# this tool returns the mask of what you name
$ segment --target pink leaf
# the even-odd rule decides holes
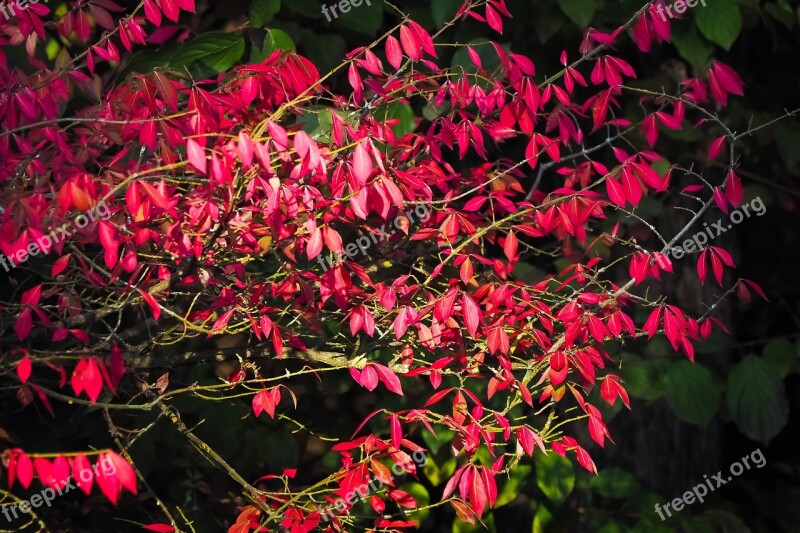
[[[397,71],[399,69],[402,62],[402,50],[399,42],[394,36],[388,36],[385,44],[387,60]]]
[[[207,159],[203,148],[193,139],[188,139],[186,144],[187,156],[188,161],[202,174],[206,174],[207,170]]]
[[[353,158],[353,176],[356,180],[356,183],[361,187],[365,186],[371,174],[373,169],[372,161],[365,147],[363,141],[355,147]]]
[[[137,495],[137,486],[136,475],[134,470],[130,463],[114,451],[110,450],[100,457],[102,458],[98,461],[99,468],[107,468],[111,470],[108,466],[109,464],[113,465],[116,476],[121,486],[133,494]]]
[[[487,4],[486,13],[487,24],[497,32],[502,34],[503,30],[503,24],[502,19],[497,12],[492,6]]]
[[[711,145],[709,151],[708,158],[712,159],[716,158],[719,153],[724,145],[724,142],[727,136],[721,136],[714,140]]]
[[[87,495],[91,492],[92,484],[93,486],[94,474],[91,465],[86,457],[83,453],[79,453],[73,458],[72,467],[72,476],[75,481],[75,484]]]
[[[404,395],[402,389],[400,381],[397,375],[392,370],[385,366],[375,363],[374,367],[378,374],[380,379],[390,391],[402,396]]]
[[[20,450],[16,457],[16,476],[22,486],[26,489],[29,487],[32,481],[34,472],[33,464],[29,456]],[[9,477],[9,481],[11,481],[11,477]]]

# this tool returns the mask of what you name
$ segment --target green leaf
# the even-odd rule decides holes
[[[700,354],[707,353],[718,353],[730,347],[732,343],[730,336],[719,330],[714,330],[708,338],[695,344],[695,352]]]
[[[374,0],[368,5],[366,0],[357,7],[351,4],[350,10],[346,13],[339,13],[338,8],[336,12],[339,17],[332,21],[333,24],[339,24],[343,27],[369,36],[374,36],[383,23],[383,15],[384,5],[382,1],[378,0]]]
[[[378,118],[383,122],[389,119],[398,119],[399,123],[393,126],[394,133],[398,138],[414,131],[415,127],[415,118],[413,110],[410,105],[397,101],[377,107],[373,115]]]
[[[532,533],[545,533],[547,530],[547,526],[552,522],[554,518],[551,512],[547,508],[546,506],[542,505],[538,507],[538,508],[534,517],[534,520],[532,524]]]
[[[668,403],[672,409],[680,419],[688,423],[701,426],[707,424],[718,410],[721,394],[709,370],[703,366],[683,360],[674,363],[667,369],[665,396]]]
[[[791,118],[778,122],[775,126],[774,131],[774,135],[779,153],[788,166],[793,166],[800,162],[800,122],[795,118]]]
[[[735,366],[728,377],[728,388],[726,396],[726,402],[737,425],[742,432],[752,439],[767,443],[779,433],[788,421],[788,408],[783,381],[770,365],[757,356],[750,355]]]
[[[455,431],[444,428],[440,429],[436,428],[437,431],[435,436],[427,430],[422,431],[422,438],[426,445],[433,454],[436,454],[444,446],[449,444],[456,434]]]
[[[303,130],[319,142],[325,143],[330,142],[330,134],[332,130],[332,120],[330,108],[309,106],[303,109],[297,122],[303,123]]]
[[[425,486],[417,482],[411,482],[401,485],[399,488],[410,494],[413,497],[417,504],[418,508],[427,507],[430,503],[430,496]],[[423,510],[412,511],[407,515],[409,520],[415,520],[421,523],[426,518],[430,512],[430,509],[421,509]]]
[[[296,47],[294,42],[290,36],[285,32],[277,29],[272,28],[267,31],[263,44],[260,48],[254,46],[251,51],[250,63],[259,63],[271,55],[276,49],[285,50],[296,51]]]
[[[313,19],[321,19],[323,16],[320,3],[315,0],[291,0],[285,4],[285,7],[295,12]]]
[[[631,397],[648,401],[656,400],[664,394],[665,386],[665,372],[663,360],[642,359],[631,354],[623,353],[621,358],[623,363],[617,374],[624,380],[624,387]]]
[[[533,18],[533,28],[536,32],[536,36],[539,37],[539,41],[543,44],[550,40],[552,37],[558,33],[567,21],[567,19],[561,11],[553,4],[545,3],[539,5],[536,14]]]
[[[771,341],[765,346],[763,354],[764,361],[772,367],[772,368],[781,379],[785,378],[791,371],[797,360],[797,356],[794,345],[787,340],[783,339],[780,339]]]
[[[336,67],[339,63],[338,58],[344,56],[347,50],[346,42],[342,36],[330,33],[324,34],[306,29],[302,29],[300,41],[302,43],[305,54],[318,68],[320,72],[326,72]]]
[[[624,525],[617,522],[609,522],[600,529],[599,528],[598,533],[624,533],[630,530]]]
[[[250,22],[253,27],[259,28],[270,22],[279,11],[281,6],[280,0],[253,0],[250,8],[249,17]]]
[[[697,30],[694,26],[685,24],[677,24],[672,26],[673,30],[672,37],[672,41],[680,55],[695,67],[703,67],[710,61],[712,54],[712,49],[700,36]]]
[[[438,486],[449,479],[455,471],[457,467],[457,460],[452,456],[450,459],[441,464],[438,464],[429,458],[428,462],[423,469],[424,474],[433,486]]]
[[[546,455],[540,455],[535,464],[537,485],[549,500],[555,503],[561,503],[567,498],[574,488],[576,478],[573,464],[568,459],[564,458],[553,452]]]
[[[609,498],[627,499],[637,494],[640,490],[640,484],[634,475],[624,470],[617,468],[610,468],[599,471],[598,476],[591,478],[590,487],[596,494]]]
[[[795,14],[789,4],[784,2],[777,3],[769,3],[764,6],[764,11],[770,14],[775,19],[782,24],[789,30],[791,31],[797,23],[798,15]]]
[[[633,533],[674,533],[676,530],[672,527],[666,525],[660,520],[656,518],[645,518],[636,523],[633,529]]]
[[[170,65],[174,68],[188,67],[193,64],[198,63],[216,72],[222,72],[233,66],[241,57],[244,52],[245,44],[242,35],[218,31],[202,33],[178,49],[170,61]]]
[[[680,514],[680,520],[684,533],[716,533],[712,523],[703,517],[684,516]]]
[[[431,9],[432,17],[437,27],[442,25],[453,17],[462,3],[462,0],[432,0],[431,5]]]
[[[584,29],[592,20],[596,10],[596,0],[557,0],[558,5],[564,13],[568,17],[578,26]]]
[[[530,465],[520,464],[511,470],[509,479],[507,479],[498,493],[495,506],[497,508],[512,502],[521,494],[524,483],[529,479],[532,468]]]
[[[697,27],[706,38],[728,50],[736,39],[742,28],[742,20],[738,5],[734,0],[706,0],[706,6],[698,5],[694,10]]]
[[[169,68],[171,59],[175,53],[184,44],[174,44],[163,47],[158,50],[144,50],[136,53],[124,70],[122,75],[132,72],[145,73],[150,72],[158,68]]]
[[[713,509],[706,512],[705,515],[717,525],[718,525],[722,533],[751,533],[751,531],[741,518],[729,512],[718,509]]]

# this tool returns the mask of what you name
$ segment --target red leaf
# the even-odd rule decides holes
[[[321,253],[323,246],[323,241],[322,232],[321,228],[317,227],[312,233],[308,241],[306,249],[307,257],[310,261]]]
[[[220,333],[225,330],[226,327],[236,310],[235,308],[227,311],[218,317],[211,329],[211,335]]]
[[[473,300],[471,296],[464,292],[462,295],[462,313],[467,330],[470,335],[474,337],[482,320],[482,315],[477,303]]]
[[[610,177],[606,179],[606,187],[608,196],[614,204],[620,207],[624,207],[628,201],[623,187],[617,179]]]
[[[508,235],[506,237],[504,245],[504,252],[509,261],[513,261],[516,256],[518,248],[518,241],[513,231],[509,231]]]
[[[67,266],[68,266],[71,254],[66,254],[55,261],[52,267],[51,272],[51,276],[55,278],[57,276],[64,271]]]
[[[593,461],[588,453],[583,448],[579,447],[575,450],[579,464],[588,471],[597,474],[597,469]]]
[[[145,291],[139,290],[141,295],[150,308],[154,318],[157,320],[160,316],[161,310],[160,306],[155,299],[150,293]]]
[[[482,69],[482,63],[481,59],[479,55],[471,46],[467,46],[467,52],[469,57],[471,61],[479,70]]]
[[[70,467],[69,462],[65,456],[60,455],[53,460],[51,472],[54,480],[58,485],[58,487],[64,487],[70,475]]]
[[[595,100],[592,107],[593,123],[593,131],[599,129],[603,124],[606,118],[608,112],[611,93],[611,89],[609,89],[600,93]]]
[[[24,292],[21,298],[21,304],[25,305],[36,306],[39,302],[41,294],[42,285],[40,284]]]
[[[367,364],[363,369],[361,373],[360,380],[356,380],[368,390],[373,391],[377,386],[379,380],[377,371],[375,369],[373,364]]]
[[[642,186],[638,179],[630,167],[625,167],[622,172],[622,184],[627,200],[634,206],[638,206],[642,196]]]
[[[80,395],[81,392],[86,392],[92,403],[95,403],[102,389],[103,384],[102,375],[97,365],[97,360],[93,357],[82,358],[74,369],[71,380],[72,387],[76,395]]]
[[[172,533],[176,531],[174,527],[170,525],[158,523],[159,524],[153,524],[142,526],[142,529],[159,533]]]
[[[369,499],[370,506],[372,507],[375,512],[379,514],[383,514],[386,506],[384,501],[380,497],[376,495],[372,495]]]
[[[658,307],[652,311],[647,320],[645,324],[642,328],[642,331],[648,333],[648,339],[652,338],[655,334],[658,329],[658,326],[661,319],[662,307]]]
[[[252,407],[256,417],[258,417],[262,412],[266,412],[270,417],[274,419],[276,405],[273,400],[273,396],[267,390],[263,390],[255,394],[252,401]]]
[[[714,159],[719,154],[724,144],[726,136],[721,136],[714,140],[711,145],[709,150],[708,159]]]
[[[716,204],[718,208],[727,214],[729,211],[729,207],[727,199],[723,190],[719,187],[715,187],[713,193],[713,197]]]
[[[102,468],[99,462],[96,465],[95,477],[97,484],[101,491],[112,504],[116,505],[118,501],[121,491],[121,485],[116,473],[111,473],[104,468]]]
[[[21,311],[14,324],[14,329],[16,334],[20,341],[24,340],[29,334],[33,324],[32,319],[32,312],[29,306]]]
[[[56,480],[53,475],[51,462],[45,458],[37,457],[33,461],[36,474],[42,484],[48,487],[54,487],[56,483]]]
[[[116,388],[125,372],[125,365],[121,349],[115,343],[112,348],[112,352],[109,359],[109,371],[112,388]]]
[[[418,61],[421,59],[422,53],[421,45],[417,41],[413,31],[403,24],[400,28],[400,43],[406,55],[414,61]]]
[[[707,271],[706,258],[710,252],[707,247],[699,256],[697,264],[697,269],[698,275],[702,284],[704,284],[707,276]]]
[[[492,6],[487,4],[486,13],[487,24],[497,32],[502,34],[503,30],[503,24],[502,19],[497,12]]]
[[[725,185],[725,195],[729,203],[735,208],[740,205],[743,197],[743,190],[740,179],[732,169],[728,174]]]
[[[322,229],[323,239],[326,245],[333,253],[338,254],[342,254],[342,240],[340,234],[334,229],[328,226],[324,226]]]
[[[26,383],[31,375],[32,367],[31,361],[29,356],[25,355],[20,361],[17,366],[16,370],[18,376],[22,383]]]
[[[146,18],[158,28],[161,24],[162,18],[162,14],[160,10],[155,1],[151,0],[144,0],[144,9]]]
[[[597,418],[593,416],[589,416],[588,424],[589,426],[589,432],[591,437],[596,443],[602,447],[604,447],[605,431],[605,427],[602,421]]]
[[[399,451],[402,440],[402,432],[401,425],[399,419],[400,418],[394,413],[390,415],[390,430],[392,445]]]

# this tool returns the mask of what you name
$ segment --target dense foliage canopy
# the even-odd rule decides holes
[[[738,273],[732,226],[754,224],[777,204],[746,165],[772,149],[797,170],[796,109],[744,110],[747,75],[712,48],[731,49],[743,23],[736,3],[696,4],[694,19],[666,17],[664,0],[627,7],[592,26],[598,1],[548,2],[550,28],[536,21],[539,40],[548,41],[569,20],[579,31],[565,33],[569,45],[521,51],[508,34],[526,10],[503,0],[473,0],[407,7],[380,2],[342,1],[326,23],[347,25],[362,36],[345,54],[345,39],[299,28],[323,14],[315,4],[258,0],[223,16],[193,0],[77,1],[4,4],[14,15],[0,22],[0,260],[8,278],[0,312],[1,362],[6,408],[0,432],[5,443],[3,511],[13,530],[92,531],[145,527],[152,531],[467,530],[479,521],[494,529],[495,509],[527,498],[549,503],[523,506],[535,532],[560,521],[558,508],[573,491],[631,500],[627,512],[569,518],[578,528],[629,527],[648,532],[664,526],[652,509],[661,498],[641,491],[635,476],[617,467],[599,473],[596,464],[616,435],[607,423],[634,400],[665,400],[683,422],[707,427],[720,409],[748,438],[768,444],[788,423],[785,377],[798,371],[795,346],[782,346],[711,372],[700,364],[732,335],[730,306],[779,297]],[[673,43],[685,62],[660,71],[647,61]],[[765,12],[796,35],[797,16],[781,1]],[[721,511],[706,524],[742,524],[734,514]],[[466,43],[460,28],[477,28],[484,36]],[[778,144],[753,141],[779,127]],[[573,461],[588,472],[577,482]],[[80,491],[63,491],[69,478]]]

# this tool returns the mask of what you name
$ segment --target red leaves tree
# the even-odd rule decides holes
[[[53,416],[63,416],[65,404],[103,407],[104,421],[120,454],[137,438],[116,428],[118,413],[135,410],[162,415],[240,487],[246,501],[230,531],[340,529],[354,522],[395,530],[414,526],[399,510],[417,508],[412,496],[393,487],[388,468],[398,463],[406,474],[417,474],[410,454],[421,451],[420,432],[453,431],[452,451],[461,461],[441,495],[461,520],[478,520],[497,499],[497,478],[521,460],[544,452],[574,457],[588,471],[597,472],[584,431],[601,447],[612,437],[594,400],[630,405],[623,381],[613,372],[619,343],[662,334],[691,360],[694,344],[720,326],[711,312],[694,318],[640,286],[673,271],[669,252],[714,204],[723,210],[742,203],[742,186],[734,170],[737,138],[714,113],[744,91],[737,73],[716,60],[701,77],[687,79],[674,92],[658,93],[630,86],[637,73],[628,61],[615,55],[618,42],[632,38],[643,53],[670,38],[670,26],[648,4],[611,34],[589,28],[577,49],[561,54],[562,70],[538,76],[532,58],[492,45],[500,67],[489,73],[475,49],[468,50],[472,71],[447,68],[437,62],[437,36],[407,17],[375,44],[350,51],[338,70],[322,76],[306,57],[278,50],[259,63],[235,66],[214,79],[194,80],[168,69],[126,76],[104,86],[101,76],[135,49],[173,38],[159,26],[195,9],[193,1],[146,1],[132,12],[106,0],[81,3],[56,20],[39,4],[5,25],[5,43],[26,44],[30,69],[12,68],[1,50],[0,171],[3,180],[0,248],[9,263],[11,296],[3,305],[3,368],[27,414],[41,405]],[[247,480],[183,422],[175,403],[183,396],[250,399],[253,412],[290,426],[292,408],[321,401],[310,394],[298,397],[292,391],[307,372],[326,380],[352,380],[375,396],[376,406],[357,428],[324,428],[341,460],[337,471],[313,481],[291,469]],[[651,225],[653,247],[637,243],[617,221],[638,219],[637,208],[646,196],[660,200],[678,188],[679,180],[702,207],[676,235],[663,236]],[[697,127],[717,132],[710,158],[729,153],[730,169],[704,176],[672,166],[656,151],[660,131]],[[65,450],[52,460],[31,441],[5,452],[9,486],[30,487],[35,469],[42,484],[89,464],[83,450]],[[239,360],[222,383],[173,385],[164,370],[179,364]],[[135,495],[146,481],[121,455],[107,451],[116,473],[95,477],[100,490],[116,505],[123,488]],[[352,501],[323,522],[319,506],[343,498],[375,477],[388,485],[368,498],[377,517],[362,520],[348,514]],[[509,14],[503,0],[465,1],[452,21],[472,17],[500,33]],[[42,61],[32,54],[47,28],[87,44],[83,53]],[[698,257],[698,277],[705,283],[709,266],[719,286],[733,260],[722,248],[709,247]],[[433,110],[405,133],[379,108],[396,103]],[[165,524],[150,524],[151,532],[183,528],[175,508],[159,504]],[[109,215],[78,226],[76,217],[102,205]],[[307,114],[325,115],[329,127],[306,131]],[[517,268],[521,262],[535,262],[542,274],[532,279]],[[641,113],[620,115],[625,102],[639,99]],[[340,69],[350,89],[337,93],[332,79]],[[49,231],[66,223],[72,233],[60,240]],[[480,448],[492,459],[482,464]]]

